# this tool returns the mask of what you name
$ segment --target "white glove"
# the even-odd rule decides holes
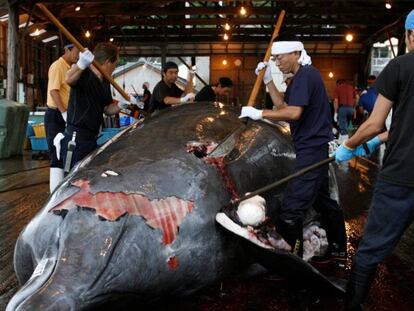
[[[61,133],[59,133],[54,137],[53,141],[54,147],[55,145],[57,159],[60,160],[60,153],[61,145],[61,141],[64,137],[65,136]]]
[[[63,112],[61,112],[62,117],[64,120],[66,124],[67,121],[67,111]]]
[[[129,100],[127,100],[122,97],[119,99],[117,104],[120,109],[129,109],[127,108],[131,105],[135,105],[138,106],[138,101],[135,97],[131,96],[130,95]]]
[[[132,110],[126,109],[121,108],[120,112],[126,115],[129,115],[130,116],[132,112],[130,111]]]
[[[255,74],[258,75],[259,75],[260,71],[265,69],[265,73],[263,77],[263,81],[265,85],[266,85],[272,81],[273,79],[271,73],[271,69],[268,62],[259,62],[255,70]]]
[[[145,105],[145,103],[141,101],[139,101],[139,103],[138,101],[136,105],[139,107],[137,108],[144,109]]]
[[[184,96],[180,98],[180,103],[185,103],[189,101],[193,101],[195,98],[195,94],[193,93],[189,93]]]
[[[119,100],[117,104],[117,106],[121,109],[127,109],[131,103],[128,101],[122,98],[122,99]]]
[[[90,66],[92,63],[94,59],[94,56],[92,52],[87,49],[85,49],[85,51],[79,53],[79,59],[77,63],[77,66],[82,70],[83,70]]]
[[[130,96],[129,104],[130,102],[130,104],[138,106],[138,101],[134,96]]]
[[[237,209],[237,214],[241,222],[245,225],[256,226],[260,224],[265,220],[266,214],[266,203],[264,198],[257,195],[249,199],[242,201],[239,205]]]
[[[264,110],[260,110],[253,107],[245,106],[246,107],[242,107],[241,114],[239,117],[240,118],[248,117],[254,120],[263,120],[262,114]]]
[[[335,112],[334,115],[334,121],[337,122],[338,122],[338,113]]]

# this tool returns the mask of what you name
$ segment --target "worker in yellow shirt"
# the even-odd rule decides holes
[[[62,181],[64,176],[62,160],[56,156],[56,150],[53,141],[56,135],[65,130],[66,122],[66,117],[70,90],[70,86],[65,82],[66,76],[66,72],[70,69],[72,64],[76,63],[79,57],[79,50],[72,44],[68,44],[64,46],[64,54],[50,66],[48,74],[47,104],[47,108],[44,121],[49,152],[50,164],[50,192],[52,193],[58,184]]]

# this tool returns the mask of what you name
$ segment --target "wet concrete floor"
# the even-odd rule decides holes
[[[151,308],[162,310],[309,310],[342,310],[342,297],[333,297],[322,292],[317,288],[304,287],[302,281],[280,278],[275,275],[268,275],[240,281],[228,280],[211,286],[189,297],[166,302]],[[49,195],[48,180],[49,172],[46,159],[33,160],[29,153],[24,156],[0,161],[0,310],[4,310],[7,303],[18,287],[13,268],[13,248],[19,233],[41,207]],[[414,227],[411,225],[391,256],[381,266],[366,306],[366,310],[414,310]],[[341,204],[344,209],[347,223],[349,256],[346,270],[341,272],[336,269],[329,269],[328,274],[335,272],[336,277],[345,277],[363,230],[378,167],[376,163],[367,159],[356,159],[347,164],[336,168]]]

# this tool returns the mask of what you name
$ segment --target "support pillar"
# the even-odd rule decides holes
[[[9,1],[8,12],[9,10],[8,31],[8,38],[7,61],[7,92],[6,90],[7,99],[14,101],[18,100],[17,99],[17,85],[19,70],[19,36],[18,29],[19,23],[18,4],[14,3],[12,5]]]

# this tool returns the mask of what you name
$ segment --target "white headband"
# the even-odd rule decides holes
[[[310,56],[306,53],[306,51],[302,42],[298,41],[277,41],[272,44],[272,48],[271,53],[273,55],[285,54],[297,51],[301,52],[301,55],[298,61],[298,63],[304,66],[306,65],[310,65],[312,63],[311,60]]]

